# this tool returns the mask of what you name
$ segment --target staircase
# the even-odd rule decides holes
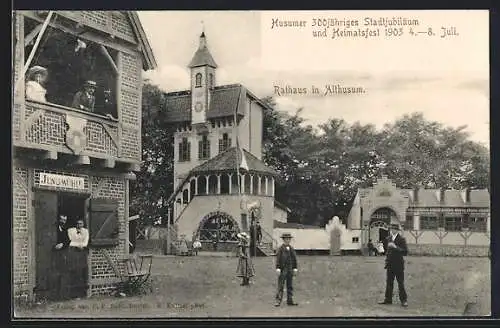
[[[263,229],[262,230],[262,241],[260,245],[257,245],[257,255],[260,256],[273,256],[275,255],[275,251],[273,246],[278,244],[276,240],[274,239],[272,235]]]

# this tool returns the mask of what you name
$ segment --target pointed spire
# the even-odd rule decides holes
[[[203,30],[200,36],[199,42],[199,46],[190,63],[188,66],[190,68],[202,66],[209,66],[217,69],[217,65],[214,60],[209,50],[208,49],[205,32],[204,31],[204,25]]]

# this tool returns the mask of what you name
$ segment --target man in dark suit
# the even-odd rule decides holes
[[[396,278],[398,285],[400,302],[403,307],[407,307],[407,295],[404,284],[404,256],[406,256],[408,252],[406,239],[401,234],[401,227],[397,224],[391,224],[390,229],[390,233],[386,241],[386,250],[385,268],[387,271],[387,275],[385,297],[384,301],[379,304],[392,304],[394,280]]]
[[[60,250],[66,248],[70,244],[70,240],[68,234],[67,220],[67,216],[65,215],[60,215],[58,220],[57,227],[57,239],[55,247],[56,250]]]
[[[250,255],[253,256],[257,256],[256,247],[258,245],[259,245],[262,238],[262,230],[259,222],[256,222],[252,215],[252,219],[250,229]]]
[[[290,244],[292,237],[290,233],[284,233],[281,237],[283,240],[283,244],[279,248],[276,254],[276,271],[279,275],[278,282],[278,288],[276,296],[276,301],[275,306],[280,306],[282,301],[284,285],[286,280],[287,290],[287,305],[299,305],[293,301],[293,277],[297,272],[297,261],[296,252]]]

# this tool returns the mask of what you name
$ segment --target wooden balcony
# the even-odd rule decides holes
[[[24,111],[19,106],[15,106],[13,121],[14,133],[13,145],[17,147],[44,150],[50,154],[49,158],[57,159],[57,153],[77,155],[86,159],[94,158],[106,160],[108,167],[114,167],[115,162],[124,162],[132,165],[135,171],[138,166],[139,162],[129,158],[122,158],[121,151],[120,125],[118,119],[51,103],[43,103],[25,100]]]

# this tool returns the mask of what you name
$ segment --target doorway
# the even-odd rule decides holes
[[[379,228],[379,240],[377,241],[381,242],[385,242],[386,238],[387,240],[388,234],[388,230],[384,228]]]
[[[34,192],[35,234],[35,260],[36,264],[35,296],[38,300],[59,300],[86,296],[88,276],[87,251],[75,251],[67,248],[56,251],[58,222],[59,215],[67,215],[66,228],[75,227],[77,219],[83,219],[87,228],[86,218],[86,204],[88,195],[55,192],[38,190]]]

